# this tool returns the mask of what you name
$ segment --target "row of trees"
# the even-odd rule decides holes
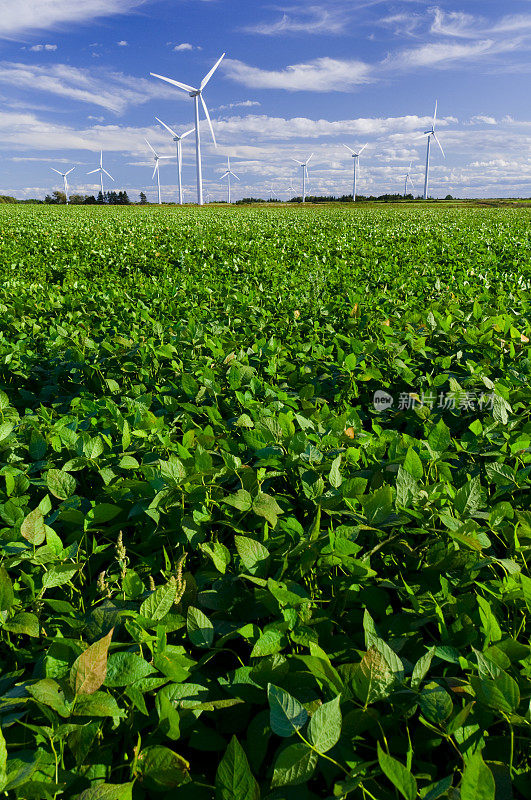
[[[73,194],[69,196],[69,203],[73,205],[129,205],[131,202],[126,191],[121,191],[117,192],[113,191],[102,194],[100,190],[97,197],[90,195]],[[66,204],[66,196],[64,192],[55,190],[51,195],[46,195],[44,202],[47,204],[55,204],[57,205]]]

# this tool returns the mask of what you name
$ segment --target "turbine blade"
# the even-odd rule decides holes
[[[155,117],[155,119],[175,137],[179,138],[177,133],[161,120],[159,118]]]
[[[225,172],[221,177],[220,180],[222,180],[227,177],[230,173],[229,172]]]
[[[439,147],[444,158],[445,158],[445,154],[441,144],[437,137],[435,133],[431,134],[433,135]]]
[[[69,170],[66,174],[67,175],[68,175],[74,171],[76,167],[75,166]]]
[[[231,172],[231,175],[239,181],[240,181],[240,179],[235,173]]]
[[[100,154],[100,167],[103,167],[103,152],[101,149]]]
[[[348,145],[344,144],[342,145],[353,155],[355,155],[355,153]]]
[[[438,100],[436,100],[435,107],[434,115],[433,120],[433,127],[435,127],[436,120],[437,116],[438,104]]]
[[[114,178],[111,176],[109,172],[107,172],[103,167],[102,170],[114,183]]]
[[[185,133],[179,138],[183,139],[190,135],[190,134],[195,132],[195,128],[193,128]]]
[[[150,73],[150,75],[164,81],[176,86],[181,89],[189,93],[198,91],[195,88],[183,83],[177,81],[154,73]]]
[[[205,101],[202,94],[200,96],[203,107],[210,129],[213,141],[216,148],[217,148],[217,144],[215,135],[212,123],[208,109]]]
[[[302,167],[303,165],[303,163],[293,158],[291,158],[291,160],[298,164],[298,165]]]
[[[87,175],[96,174],[94,173],[100,172],[101,167],[96,169],[91,171],[87,173]],[[59,174],[61,174],[60,172]]]
[[[314,153],[312,153],[309,158],[308,158],[306,162],[306,166],[307,166],[313,157],[314,155]]]
[[[225,52],[222,55],[211,69],[203,79],[200,85],[201,92],[206,86],[217,69],[225,56]]]
[[[422,134],[413,138],[416,140],[423,138],[425,137],[423,136],[430,135],[428,134],[432,132],[426,132]]]
[[[145,141],[148,146],[151,150],[156,157],[158,155],[152,146],[146,138],[145,137]]]
[[[63,176],[63,173],[62,173],[56,169],[55,168],[51,168],[53,171],[62,176]]]
[[[358,153],[357,155],[359,156],[365,149],[368,145],[368,143],[366,143],[361,149]]]
[[[155,165],[154,172],[153,170],[152,180],[154,179],[158,171],[159,167],[158,160]]]

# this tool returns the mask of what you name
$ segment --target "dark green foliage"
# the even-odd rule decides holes
[[[0,366],[0,790],[15,798],[234,800],[310,800],[347,797],[356,800],[519,800],[530,797],[531,589],[530,253],[528,210],[290,210],[128,209],[5,206],[1,218]],[[392,406],[373,404],[377,391],[393,396]]]

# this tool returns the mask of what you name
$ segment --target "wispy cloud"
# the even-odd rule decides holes
[[[174,98],[177,94],[155,82],[105,70],[84,70],[61,64],[49,66],[38,66],[9,62],[0,62],[0,83],[21,89],[46,92],[61,97],[76,101],[95,105],[117,114],[123,113],[129,107],[143,104],[154,98]]]
[[[353,60],[340,60],[324,57],[305,63],[290,65],[280,70],[266,70],[248,65],[238,60],[230,59],[225,60],[225,70],[229,78],[248,87],[254,88],[285,89],[289,91],[310,91],[323,92],[332,90],[341,91],[348,91],[370,80],[370,67],[362,62]]]
[[[232,103],[221,105],[214,109],[215,111],[232,110],[236,108],[244,108],[257,107],[262,106],[260,102],[253,100],[245,100],[243,101],[236,101]]]
[[[303,8],[297,7],[287,8],[279,19],[268,22],[262,22],[245,28],[245,32],[273,36],[291,34],[338,34],[344,31],[350,16],[345,6],[334,9],[331,3],[327,3],[327,9],[320,5],[310,5]]]
[[[0,38],[15,38],[25,32],[39,30],[47,30],[61,27],[67,24],[85,22],[100,17],[129,12],[133,9],[138,7],[151,0],[2,0],[2,8],[0,16]]]

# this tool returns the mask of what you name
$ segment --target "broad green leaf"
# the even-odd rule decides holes
[[[308,728],[308,736],[310,741],[319,752],[324,753],[333,748],[340,738],[341,732],[342,717],[340,707],[340,698],[339,696],[328,702],[323,704],[312,715]]]
[[[61,716],[67,718],[70,714],[70,707],[66,704],[65,695],[59,684],[54,680],[49,678],[45,678],[32,685],[27,686],[27,691],[36,701],[45,705],[53,709]]]
[[[250,493],[243,489],[239,489],[236,493],[225,498],[224,503],[233,507],[240,511],[245,512],[251,510],[253,503]]]
[[[70,581],[74,576],[78,570],[78,567],[66,564],[53,565],[43,576],[42,583],[44,589],[48,589],[60,586]]]
[[[273,732],[282,737],[290,737],[298,730],[302,728],[308,719],[308,714],[306,710],[297,700],[284,690],[272,684],[268,684],[268,698],[270,709],[270,725]]]
[[[155,671],[154,667],[141,657],[133,653],[127,652],[115,653],[108,655],[105,681],[105,685],[112,687],[128,686],[154,673]]]
[[[316,753],[303,743],[297,743],[288,746],[280,752],[274,764],[273,773],[273,777],[271,783],[271,787],[288,786],[295,786],[305,784],[310,780],[314,773],[317,765],[318,757]]]
[[[411,773],[401,762],[384,752],[378,741],[377,748],[378,760],[381,770],[388,779],[406,800],[414,800],[417,796],[417,784],[415,778]]]
[[[76,716],[93,717],[121,717],[126,716],[126,711],[119,706],[116,700],[111,694],[101,691],[96,691],[91,694],[80,694],[76,697],[73,712]]]
[[[484,762],[480,753],[474,753],[466,762],[461,785],[460,800],[494,800],[496,792],[496,787],[494,777],[491,771]]]
[[[453,704],[449,693],[440,685],[432,681],[424,686],[419,697],[419,706],[424,717],[430,722],[439,725],[450,717],[453,711]]]
[[[451,442],[450,430],[441,418],[428,435],[428,443],[432,451],[441,454],[445,452],[450,448]]]
[[[260,542],[252,538],[241,536],[235,536],[234,541],[238,553],[246,570],[252,574],[261,571],[261,568],[265,568],[268,559],[270,555],[269,550]]]
[[[142,776],[142,782],[148,790],[161,791],[172,789],[179,786],[188,780],[190,765],[183,757],[167,747],[155,745],[143,749],[138,757],[138,768]]]
[[[411,687],[414,689],[418,689],[422,681],[428,672],[432,662],[435,651],[433,646],[429,651],[422,656],[416,663],[413,670],[411,680]]]
[[[113,784],[99,784],[86,789],[77,796],[75,800],[131,800],[132,796],[133,783]]]
[[[216,774],[216,797],[220,800],[260,800],[260,790],[257,782],[251,771],[246,754],[237,738],[233,736],[218,767]]]
[[[391,486],[384,486],[369,495],[362,497],[361,500],[366,518],[371,525],[378,525],[385,521],[391,514],[393,507],[393,496]]]
[[[188,635],[193,645],[197,647],[211,647],[214,637],[214,627],[206,615],[199,609],[189,606],[187,614],[187,627]]]
[[[277,525],[278,515],[284,513],[273,496],[263,493],[259,493],[253,502],[253,506],[252,506],[254,513],[266,519],[273,528]]]
[[[156,622],[162,619],[171,609],[176,599],[176,584],[174,578],[162,586],[153,591],[143,602],[140,607],[140,614],[152,622]]]
[[[12,581],[4,566],[0,566],[0,612],[4,612],[9,610],[13,604],[14,600],[14,595]]]
[[[67,472],[55,469],[49,469],[46,475],[46,480],[48,489],[52,495],[61,500],[65,500],[74,494],[76,487],[76,481],[74,477]]]
[[[40,625],[38,617],[35,614],[26,612],[20,612],[4,623],[4,627],[9,631],[15,634],[22,635],[27,635],[33,638],[38,638],[40,634]]]

